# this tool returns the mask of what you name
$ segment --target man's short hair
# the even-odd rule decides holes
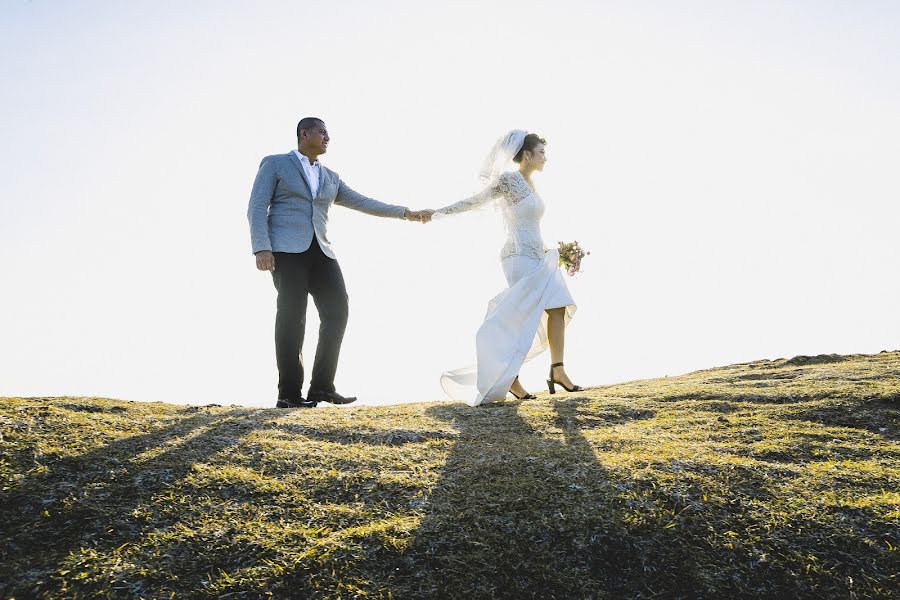
[[[309,130],[317,126],[324,126],[324,122],[322,119],[315,117],[305,117],[298,122],[297,129],[297,135],[298,141],[301,136],[301,130]]]

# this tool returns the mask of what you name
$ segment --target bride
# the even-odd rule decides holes
[[[474,406],[504,398],[509,391],[518,399],[534,399],[519,382],[518,373],[523,363],[544,351],[549,345],[551,358],[550,374],[547,382],[550,394],[558,384],[568,391],[581,391],[581,387],[574,385],[565,371],[563,363],[565,327],[577,308],[559,269],[558,250],[545,251],[539,225],[546,207],[532,180],[532,175],[543,170],[546,160],[545,149],[546,141],[536,134],[514,129],[495,143],[481,171],[482,182],[486,187],[478,194],[435,211],[435,219],[491,205],[502,211],[507,238],[500,254],[502,268],[509,287],[491,300],[485,318],[476,335],[477,365],[443,373],[441,380],[442,388],[451,398],[464,400]],[[477,395],[472,399],[472,386],[477,387]]]

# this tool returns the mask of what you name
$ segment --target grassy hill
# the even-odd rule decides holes
[[[461,404],[439,403],[341,409],[289,410],[180,406],[89,398],[2,398],[0,407],[0,597],[451,598],[896,598],[900,568],[900,352],[867,356],[817,356],[741,364],[673,377],[598,387],[587,391],[470,408]]]

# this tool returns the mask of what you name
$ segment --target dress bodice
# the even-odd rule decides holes
[[[532,189],[518,171],[512,171],[501,174],[497,181],[474,196],[440,209],[436,212],[449,215],[463,212],[495,202],[502,213],[506,232],[506,239],[501,251],[501,259],[516,255],[542,258],[544,254],[544,245],[540,231],[540,221],[544,213],[545,205],[540,195]]]

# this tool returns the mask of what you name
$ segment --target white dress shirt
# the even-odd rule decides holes
[[[311,189],[312,197],[316,198],[318,193],[320,174],[319,161],[317,160],[311,165],[308,158],[295,149],[293,152],[299,159],[306,175]]]

